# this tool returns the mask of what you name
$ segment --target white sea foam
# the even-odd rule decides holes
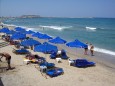
[[[95,31],[97,28],[93,27],[87,27],[86,25],[86,29],[89,30]]]
[[[4,26],[9,26],[16,27],[16,25],[10,24],[5,24],[3,23]]]
[[[27,27],[25,28],[27,31],[32,30],[33,32],[34,28],[29,28]]]
[[[24,26],[17,26],[15,27],[20,27],[26,29],[28,28]]]
[[[99,29],[104,29],[104,28],[92,27],[86,27],[88,26],[84,27],[87,29],[85,30],[95,31]]]
[[[43,26],[41,25],[39,26],[45,28],[43,29],[48,28],[58,30],[62,30],[67,28],[71,28],[73,26]]]
[[[104,49],[97,47],[95,47],[94,50],[95,51],[102,53],[113,55],[115,55],[115,52],[110,50]],[[90,49],[90,46],[88,46],[88,49]]]
[[[15,27],[20,27],[26,30],[27,31],[32,30],[33,32],[34,28],[30,28],[25,26],[17,26]]]
[[[94,50],[98,52],[104,53],[112,55],[115,55],[115,52],[110,50],[102,49],[97,47],[96,46]]]
[[[12,27],[20,27],[26,30],[27,31],[32,30],[33,32],[34,28],[29,28],[25,26],[19,26],[11,24],[2,24],[9,27],[11,26]]]

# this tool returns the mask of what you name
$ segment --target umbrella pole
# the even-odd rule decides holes
[[[58,45],[59,51],[61,51],[61,49],[60,45]]]
[[[48,58],[46,56],[48,55],[46,55],[47,51],[45,51],[45,58]],[[47,49],[47,46],[45,46],[45,49]]]
[[[77,47],[76,49],[76,58],[77,56]]]
[[[44,57],[46,58],[46,50],[44,53]]]

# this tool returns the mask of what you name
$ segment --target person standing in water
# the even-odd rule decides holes
[[[84,49],[84,51],[85,49],[84,54],[87,55],[88,49],[88,42],[86,42],[86,46],[87,45]]]
[[[91,56],[94,56],[94,47],[91,43],[90,45],[90,50]]]

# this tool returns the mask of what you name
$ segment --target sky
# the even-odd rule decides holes
[[[0,0],[0,16],[13,16],[30,15],[39,15],[45,17],[108,17],[115,18],[115,0]]]

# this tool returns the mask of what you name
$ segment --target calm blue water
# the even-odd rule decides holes
[[[59,36],[68,41],[72,41],[76,39],[78,39],[83,42],[87,42],[92,43],[95,47],[95,49],[96,51],[110,54],[115,55],[115,18],[28,18],[22,19],[17,18],[13,19],[10,19],[3,21],[3,23],[8,24],[12,24],[17,26],[21,26],[27,29],[31,29],[32,30],[41,32],[46,33],[54,37]]]

